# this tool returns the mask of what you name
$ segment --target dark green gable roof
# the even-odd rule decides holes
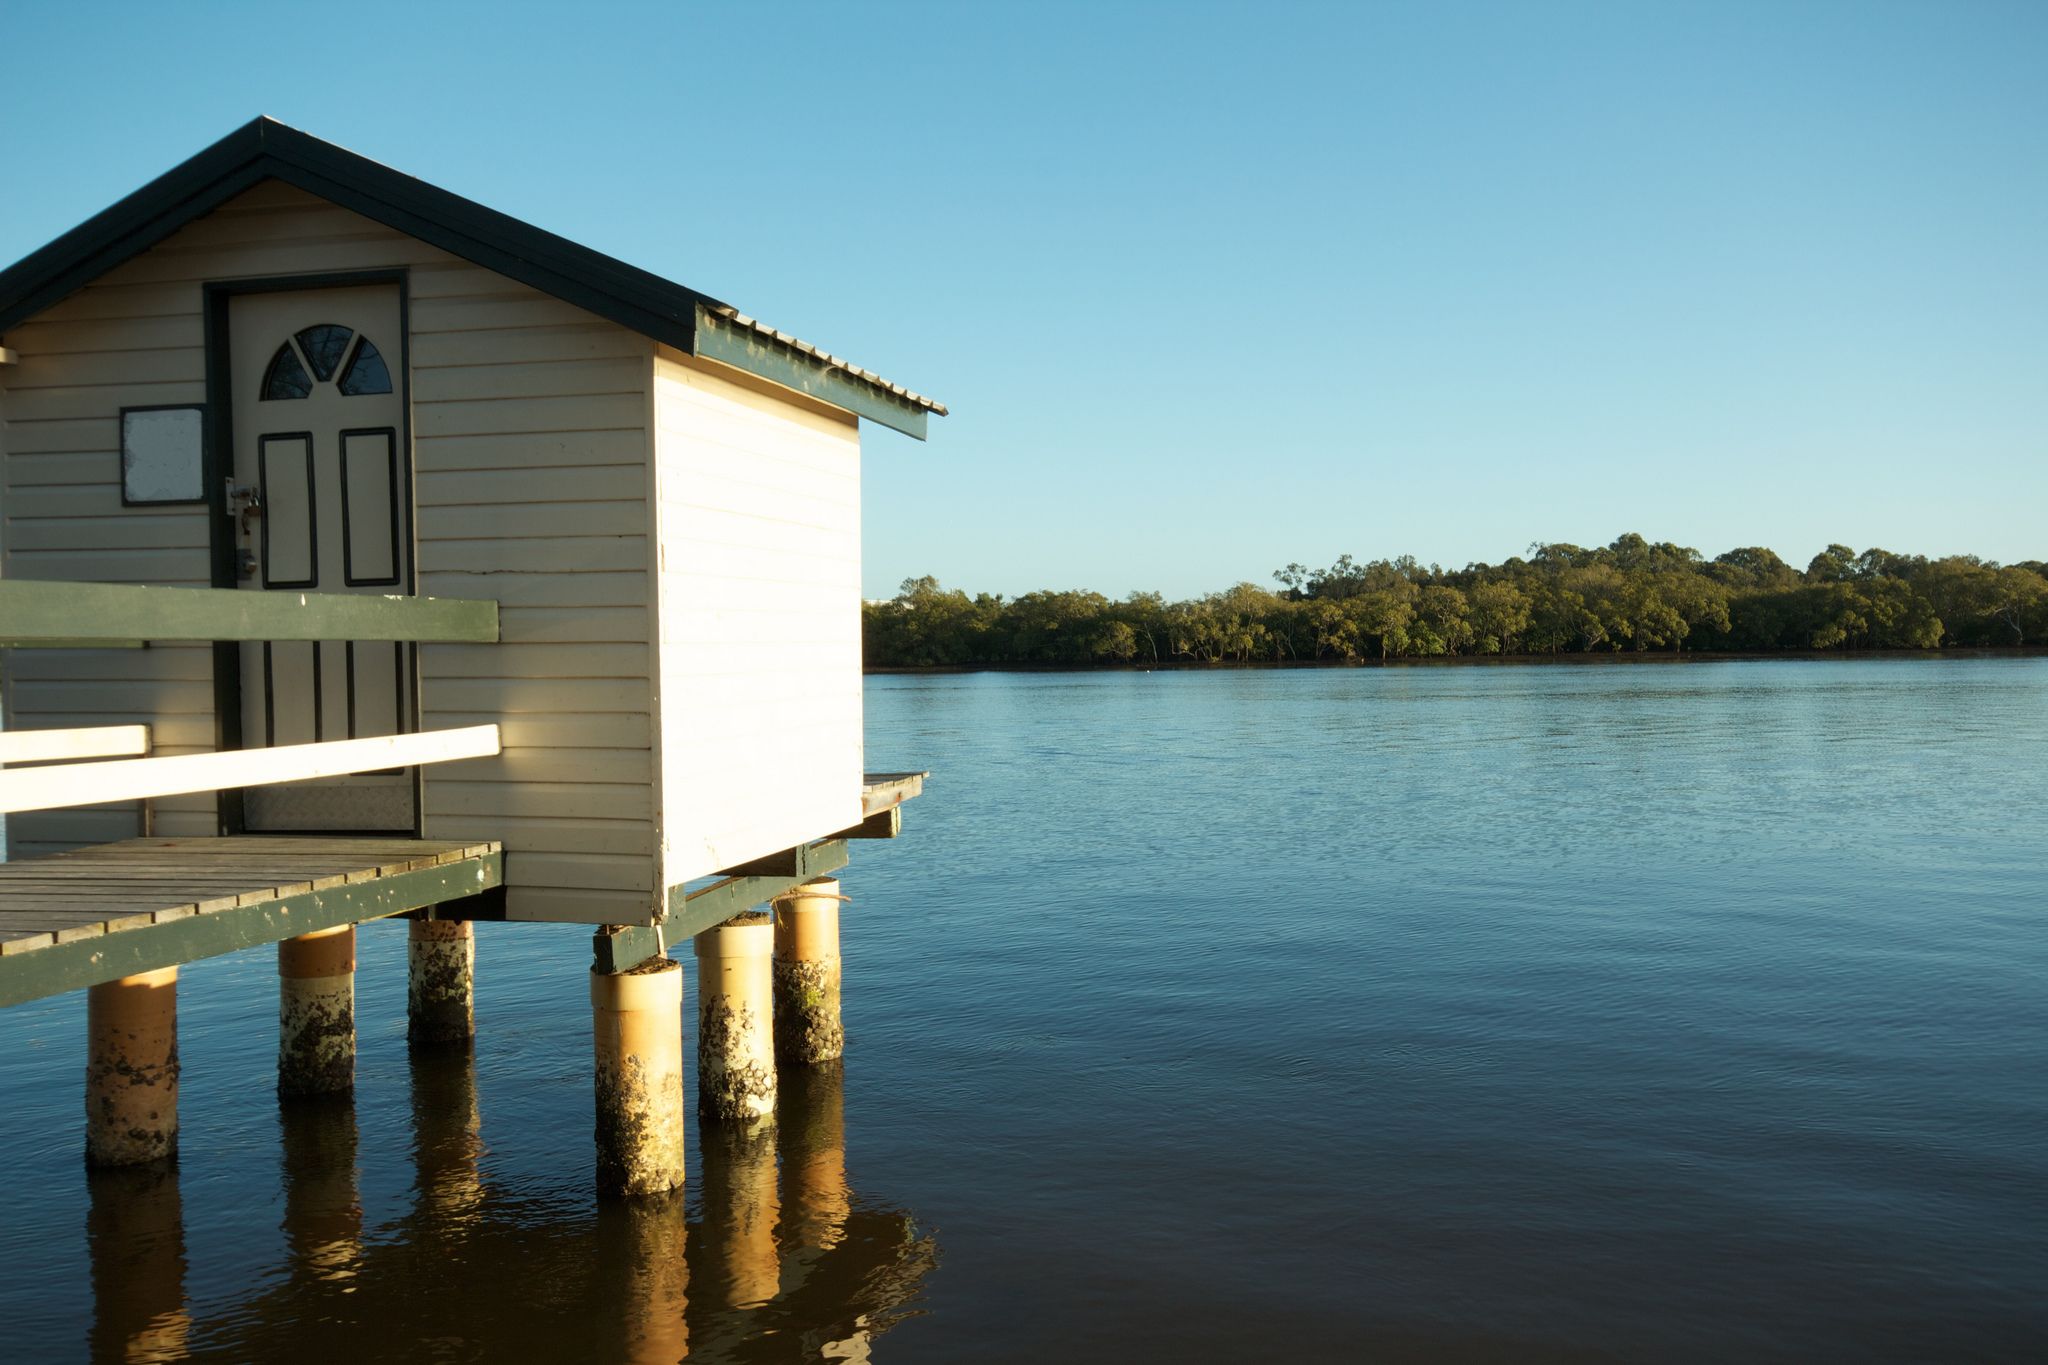
[[[928,414],[946,415],[945,407],[746,317],[722,302],[412,177],[266,117],[259,117],[0,273],[0,331],[35,315],[242,192],[267,179],[280,180],[679,350],[720,360],[921,439]]]

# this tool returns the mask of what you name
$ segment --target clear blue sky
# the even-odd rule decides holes
[[[1762,542],[1799,564],[1827,542],[2014,559],[2048,557],[2048,9],[2040,3],[1680,3],[703,5],[70,5],[0,0],[0,80],[9,114],[0,153],[0,259],[16,259],[260,111],[709,293],[953,406],[926,446],[877,430],[867,440],[867,591],[925,572],[973,591],[1076,587],[1190,594],[1341,554],[1497,561],[1539,539],[1596,543],[1632,529],[1714,552]]]

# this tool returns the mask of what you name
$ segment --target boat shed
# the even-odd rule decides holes
[[[19,814],[7,821],[13,854],[45,853],[137,837],[339,833],[503,843],[504,918],[626,925],[659,924],[687,883],[782,855],[855,827],[900,795],[864,775],[860,643],[860,422],[922,436],[942,406],[692,291],[275,122],[258,118],[0,275],[0,580],[430,598],[496,602],[495,641],[418,643],[368,637],[138,643],[124,625],[91,648],[10,648],[3,657],[8,728],[146,725],[158,756],[499,726],[495,753],[426,766]],[[98,636],[90,596],[79,596],[79,634]]]

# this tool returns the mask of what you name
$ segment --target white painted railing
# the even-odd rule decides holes
[[[174,756],[59,763],[52,766],[0,771],[0,813],[32,811],[280,783],[496,755],[501,749],[499,726],[490,724],[473,727],[308,744]]]
[[[132,757],[146,755],[150,748],[150,729],[146,724],[99,727],[17,731],[0,734],[0,766],[70,760]]]

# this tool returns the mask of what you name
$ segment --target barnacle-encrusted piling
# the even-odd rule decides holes
[[[839,953],[839,883],[832,878],[815,879],[779,898],[774,904],[774,1028],[777,1057],[804,1066],[840,1059],[845,1048],[841,1014],[841,961]]]
[[[475,940],[470,921],[415,919],[410,922],[408,934],[408,1038],[414,1046],[469,1043],[474,1033],[473,994]]]
[[[104,1167],[129,1166],[174,1156],[177,1150],[179,1065],[176,1030],[176,967],[168,967],[92,986],[88,992],[88,1058],[86,1082],[86,1155],[89,1165]]]
[[[701,1106],[706,1117],[726,1122],[744,1122],[772,1117],[777,1095],[772,1023],[772,978],[773,922],[768,912],[750,911],[695,936],[699,989],[698,1071]]]
[[[601,1194],[617,1196],[660,1194],[682,1187],[686,1175],[682,1046],[683,964],[658,955],[624,972],[591,972],[590,982],[595,1050],[597,1184]]]
[[[280,986],[280,1023],[277,1088],[282,1096],[345,1094],[353,1090],[356,1043],[354,1012],[355,926],[343,925],[284,940],[277,945]]]

